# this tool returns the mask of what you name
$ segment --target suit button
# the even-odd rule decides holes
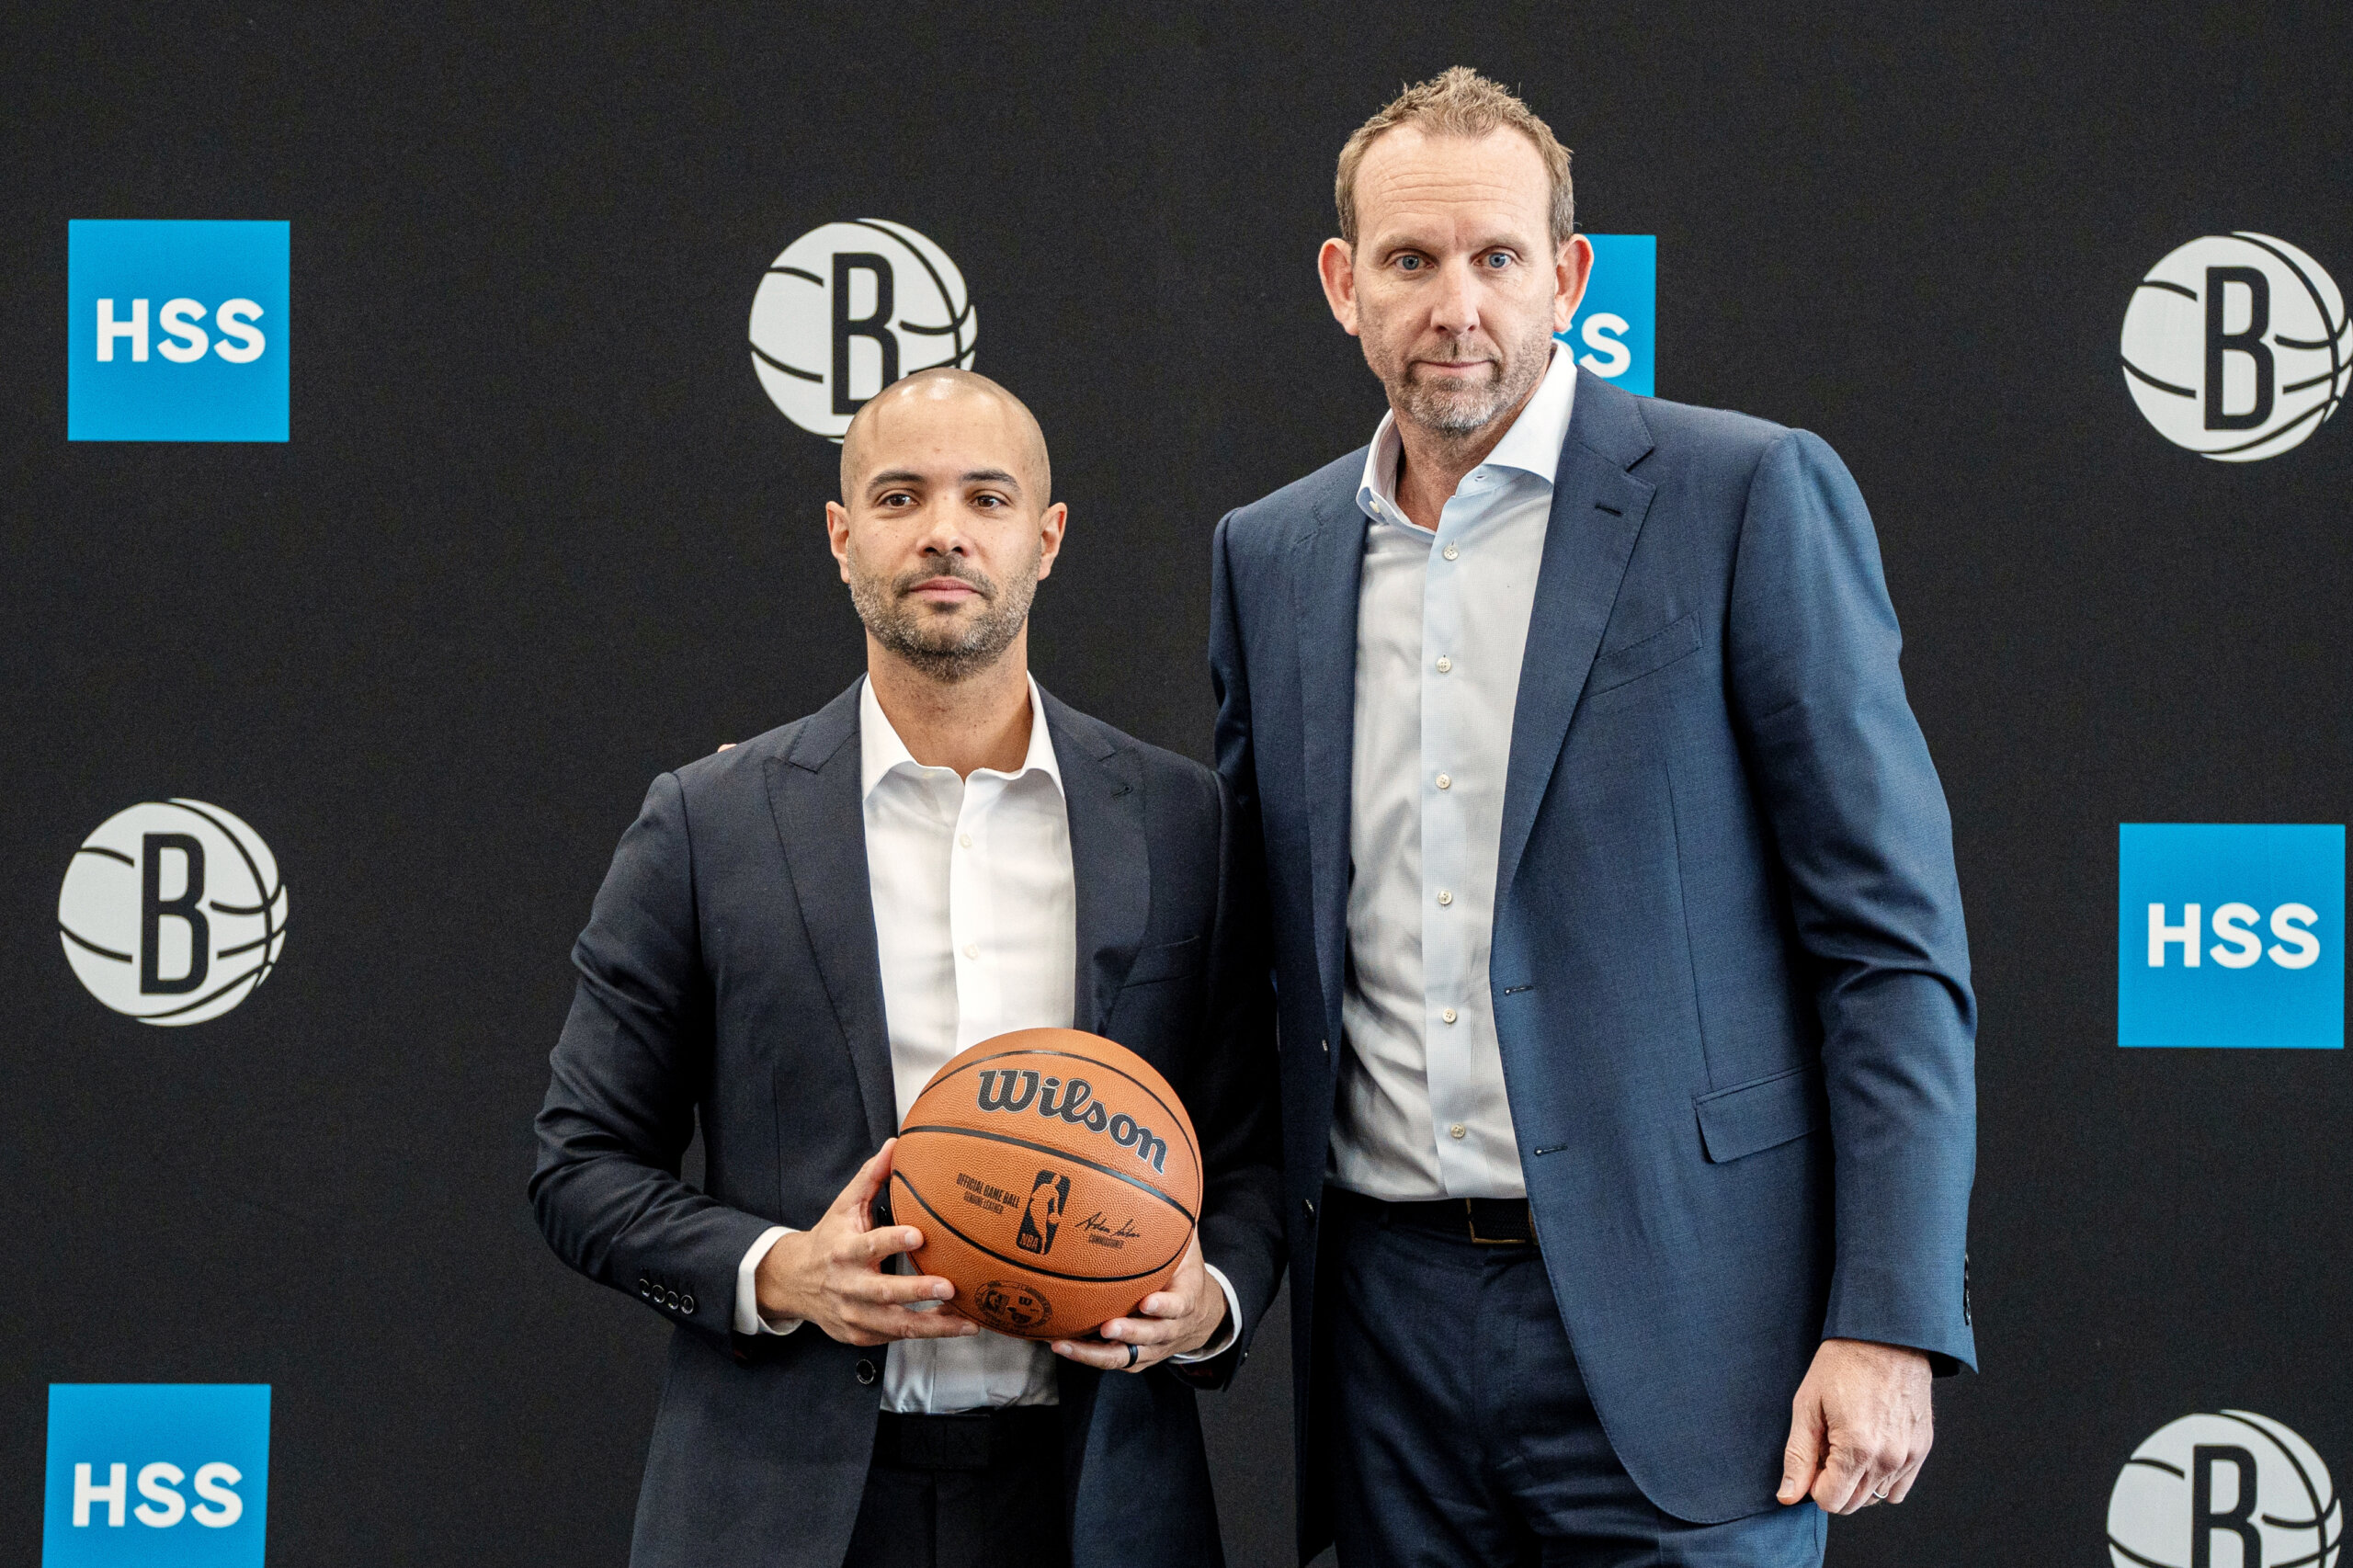
[[[680,1299],[680,1309],[686,1315],[692,1315],[695,1311],[695,1300],[691,1293],[684,1293]]]
[[[876,1381],[878,1374],[875,1365],[870,1359],[861,1358],[856,1365],[855,1373],[858,1382],[862,1385],[870,1385]]]
[[[1302,1198],[1302,1210],[1306,1219],[1312,1221],[1315,1217],[1315,1207],[1312,1199]]]

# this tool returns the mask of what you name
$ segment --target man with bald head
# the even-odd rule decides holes
[[[549,1243],[574,1268],[639,1299],[676,1327],[636,1518],[634,1565],[1211,1565],[1222,1561],[1192,1392],[1230,1379],[1279,1278],[1271,1013],[1247,843],[1217,776],[1057,702],[1027,672],[1028,617],[1066,537],[1038,422],[1004,387],[966,370],[932,369],[898,381],[859,410],[843,441],[840,500],[825,506],[829,543],[866,631],[867,675],[817,712],[658,778],[621,843],[574,954],[578,989],[553,1059],[530,1193]],[[1153,1062],[1180,1092],[1200,1135],[1206,1185],[1199,1229],[1172,1285],[1086,1337],[1045,1345],[989,1334],[962,1315],[951,1283],[907,1267],[922,1216],[876,1217],[895,1130],[927,1079],[958,1051],[1011,1029],[1069,1027],[1111,1037]],[[698,1126],[705,1154],[699,1184],[680,1173]]]

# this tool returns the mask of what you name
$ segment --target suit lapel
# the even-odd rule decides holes
[[[1310,840],[1315,949],[1328,1026],[1336,1032],[1344,975],[1350,824],[1358,602],[1367,521],[1355,504],[1353,486],[1347,494],[1328,497],[1315,507],[1316,528],[1293,546],[1291,584],[1300,665],[1305,779]]]
[[[860,683],[808,719],[788,753],[767,762],[765,772],[772,816],[779,836],[807,938],[848,1052],[873,1145],[877,1146],[897,1130],[896,1101],[866,856],[862,803],[862,752],[858,743]]]
[[[1653,446],[1632,397],[1581,370],[1572,418],[1558,470],[1518,692],[1503,814],[1496,889],[1497,908],[1509,890],[1656,487],[1625,472]]]
[[[1134,749],[1119,745],[1105,728],[1047,694],[1044,699],[1049,732],[1063,782],[1076,899],[1076,952],[1073,1026],[1086,1032],[1100,1033],[1142,941],[1150,912],[1150,868],[1141,760]]]

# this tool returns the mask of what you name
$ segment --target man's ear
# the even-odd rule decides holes
[[[1556,333],[1567,330],[1589,281],[1594,259],[1593,247],[1586,236],[1577,233],[1559,246],[1556,257],[1556,285],[1554,303],[1554,329]]]
[[[838,563],[841,579],[845,584],[850,580],[847,562],[849,531],[849,517],[846,508],[838,503],[827,503],[825,506],[826,525],[830,550]]]
[[[1347,241],[1336,237],[1325,240],[1319,250],[1317,262],[1320,279],[1329,305],[1336,319],[1350,335],[1359,335],[1357,301],[1354,289],[1352,247]]]
[[[1040,557],[1037,576],[1040,582],[1050,575],[1064,536],[1067,523],[1067,506],[1063,503],[1055,503],[1047,509],[1040,521]]]

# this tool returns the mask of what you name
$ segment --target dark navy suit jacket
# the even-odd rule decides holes
[[[858,687],[814,714],[657,778],[621,844],[574,951],[577,994],[552,1060],[530,1196],[550,1244],[574,1268],[645,1302],[677,1327],[643,1478],[631,1560],[636,1568],[836,1568],[849,1541],[874,1444],[883,1350],[837,1343],[812,1326],[782,1337],[731,1334],[739,1260],[772,1221],[808,1229],[898,1123],[863,830]],[[1048,697],[1044,712],[1063,778],[1077,903],[1074,1021],[1143,1055],[1178,1089],[1202,1141],[1202,1249],[1233,1281],[1242,1312],[1238,1343],[1210,1362],[1126,1376],[1057,1363],[1074,1568],[1207,1568],[1223,1560],[1191,1385],[1228,1379],[1280,1279],[1281,1248],[1268,988],[1254,852],[1227,790],[1200,765],[1144,744]],[[700,1187],[680,1179],[681,1160],[699,1122],[707,1158]]]
[[[1794,1393],[1821,1339],[1839,1335],[1919,1347],[1944,1369],[1973,1360],[1963,1247],[1974,1156],[1973,1006],[1946,803],[1898,674],[1899,636],[1866,506],[1843,465],[1819,437],[1733,415],[1634,397],[1581,372],[1550,514],[1510,744],[1490,978],[1508,1098],[1546,1269],[1600,1419],[1629,1473],[1655,1504],[1684,1519],[1719,1521],[1773,1507]],[[1215,535],[1211,641],[1219,767],[1262,830],[1273,915],[1305,1551],[1329,1533],[1314,1389],[1318,1218],[1342,1034],[1357,612],[1366,520],[1357,508],[1361,450],[1225,517]]]

